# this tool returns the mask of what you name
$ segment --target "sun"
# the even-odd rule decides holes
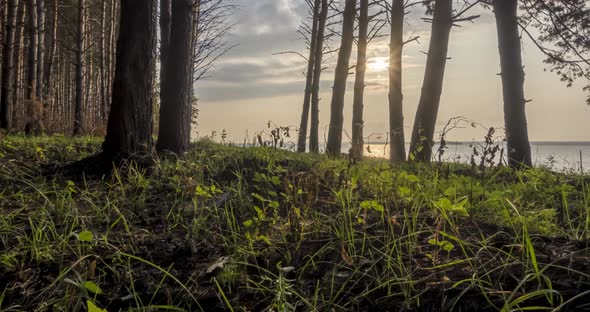
[[[378,72],[387,70],[389,66],[389,65],[388,61],[386,57],[376,57],[378,58],[373,58],[369,60],[368,65],[368,67],[370,70]]]

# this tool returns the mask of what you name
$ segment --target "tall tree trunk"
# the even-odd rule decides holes
[[[198,116],[198,100],[194,97],[195,79],[195,63],[198,57],[197,52],[199,43],[200,29],[200,24],[202,11],[201,10],[202,0],[193,0],[193,20],[191,36],[191,58],[190,63],[191,65],[189,83],[188,101],[191,107],[191,125],[196,125],[196,119]]]
[[[106,23],[107,1],[102,0],[102,6],[100,22],[100,66],[99,71],[100,93],[100,98],[101,98],[99,111],[101,124],[105,122],[107,117],[106,115],[107,107],[107,92],[106,87],[107,83],[106,74],[106,56],[108,52],[106,49]]]
[[[413,161],[430,162],[432,155],[432,148],[434,144],[434,134],[442,91],[449,41],[450,33],[452,26],[452,0],[437,0],[435,3],[430,42],[421,96],[416,115],[412,135],[409,158]]]
[[[107,129],[107,134],[102,147],[104,155],[109,159],[114,160],[131,157],[139,158],[152,155],[152,130],[153,102],[152,91],[154,58],[153,49],[155,38],[155,26],[153,20],[153,13],[155,9],[152,1],[138,0],[121,0],[121,11],[119,37],[117,45],[117,53],[116,66],[113,87],[113,94]]]
[[[171,14],[171,0],[160,0],[160,18],[159,22],[160,30],[160,83],[160,89],[159,102],[161,107],[164,100],[164,96],[163,83],[165,79],[166,66],[168,65],[168,57],[170,50],[170,42]]]
[[[81,135],[83,124],[83,118],[82,114],[84,98],[84,77],[83,73],[84,63],[84,52],[85,24],[85,0],[78,0],[78,18],[76,44],[77,45],[76,52],[76,76],[75,81],[76,85],[75,106],[75,111],[73,133],[75,135]]]
[[[14,79],[11,97],[12,107],[12,127],[16,129],[21,125],[18,124],[19,118],[19,105],[21,102],[19,98],[20,91],[22,90],[22,76],[24,59],[24,49],[23,45],[24,41],[25,5],[24,1],[18,2],[17,15],[15,46],[15,53],[13,54],[14,60]]]
[[[45,23],[44,0],[37,0],[37,16],[38,20],[37,25],[38,42],[37,55],[37,69],[36,92],[36,96],[39,100],[43,101],[44,89],[44,65],[45,41]],[[46,108],[47,103],[43,104]]]
[[[52,22],[51,25],[51,32],[48,40],[50,40],[49,47],[47,53],[44,80],[45,81],[44,94],[43,98],[45,98],[47,104],[53,106],[56,102],[55,98],[52,94],[54,86],[54,81],[53,77],[54,71],[55,58],[57,47],[58,21],[58,0],[53,0],[51,15]]]
[[[27,5],[28,21],[27,29],[28,35],[28,50],[26,86],[26,98],[30,100],[36,96],[37,74],[37,58],[38,54],[37,51],[38,47],[37,24],[38,21],[37,16],[37,11],[36,0],[29,0],[25,1]]]
[[[115,23],[117,12],[117,3],[120,1],[114,0],[109,1],[109,13],[107,21],[106,40],[106,55],[105,78],[106,82],[105,86],[106,106],[104,109],[105,116],[105,120],[102,122],[106,122],[106,118],[108,118],[110,105],[110,101],[112,97],[112,90],[113,74],[114,70],[115,62],[114,58],[116,45],[114,39],[116,31],[115,27],[117,23]]]
[[[312,29],[310,36],[310,49],[308,61],[308,66],[306,74],[306,81],[305,86],[303,106],[299,130],[297,152],[306,152],[307,132],[309,117],[312,93],[313,75],[315,61],[317,41],[318,25],[321,4],[320,0],[314,0],[313,8]]]
[[[402,54],[404,42],[403,39],[405,10],[404,4],[405,0],[393,0],[390,17],[391,21],[390,53],[389,68],[389,108],[390,130],[390,160],[393,162],[402,162],[406,160],[404,125],[403,106],[402,77]]]
[[[364,122],[363,118],[364,102],[365,78],[367,58],[368,30],[369,16],[368,18],[369,0],[360,0],[359,31],[356,71],[354,90],[352,126],[352,140],[351,155],[353,159],[360,160],[363,155],[364,139],[363,134]]]
[[[497,27],[501,68],[501,73],[503,92],[505,126],[506,132],[509,166],[516,168],[520,168],[524,166],[532,166],[531,153],[531,149],[528,134],[526,114],[526,102],[524,94],[524,86],[525,74],[523,68],[521,52],[521,40],[519,35],[517,14],[518,4],[518,0],[496,0],[493,4]]]
[[[343,23],[341,45],[338,55],[338,59],[335,74],[331,104],[331,113],[327,145],[326,150],[327,154],[333,156],[340,155],[341,151],[344,113],[344,104],[347,80],[349,73],[349,65],[354,37],[354,25],[356,9],[356,0],[346,0],[343,15]]]
[[[6,31],[6,26],[8,22],[8,7],[7,0],[0,0],[0,7],[1,11],[0,22],[1,20],[0,29],[0,36],[2,40],[1,40],[3,47],[6,43],[7,36]],[[3,56],[3,49],[0,49],[0,60]],[[0,78],[1,80],[1,75]]]
[[[111,0],[110,14],[109,17],[111,22],[109,24],[109,44],[108,75],[108,98],[111,99],[113,90],[112,89],[112,85],[114,78],[114,74],[116,63],[115,54],[116,56],[116,41],[115,39],[118,34],[117,23],[115,22],[119,13],[120,8],[118,7],[119,1],[117,0]]]
[[[319,103],[320,99],[319,97],[321,78],[324,41],[325,28],[328,15],[328,0],[321,0],[321,11],[319,17],[317,35],[315,39],[316,41],[314,67],[312,87],[311,108],[311,120],[309,146],[310,152],[317,153],[319,152]]]
[[[157,149],[161,151],[168,151],[180,154],[184,153],[188,148],[190,143],[191,117],[191,103],[189,99],[192,65],[192,39],[193,21],[192,0],[173,0],[172,5],[172,17],[169,46],[175,49],[170,48],[162,82],[162,101],[160,107],[159,131]]]
[[[10,96],[13,79],[12,77],[14,60],[13,62],[13,52],[15,37],[17,13],[17,0],[8,0],[7,5],[7,20],[5,33],[6,35],[6,41],[3,48],[2,59],[2,80],[0,100],[0,128],[5,129],[9,129],[11,126],[11,119]]]

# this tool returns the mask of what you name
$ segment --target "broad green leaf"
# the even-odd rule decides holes
[[[93,238],[93,233],[90,231],[83,231],[79,233],[78,238],[79,241],[90,242],[92,242]]]
[[[88,300],[87,301],[87,308],[88,312],[107,312],[107,310],[103,309],[100,308],[95,305],[92,301]]]
[[[402,186],[398,187],[399,192],[403,195],[409,195],[411,192],[410,188]]]
[[[445,241],[440,242],[440,245],[442,249],[448,252],[452,251],[453,250],[455,246],[451,243],[450,242],[445,240]]]
[[[380,212],[384,212],[384,206],[382,205],[376,201],[372,201],[372,207],[375,211]]]
[[[457,189],[454,187],[449,187],[444,191],[444,195],[448,197],[455,197],[457,193]]]
[[[262,219],[262,218],[264,215],[263,211],[259,206],[255,205],[253,207],[257,213],[258,217]]]
[[[101,288],[98,285],[91,281],[86,281],[84,284],[85,288],[90,292],[94,294],[101,294],[102,292]]]

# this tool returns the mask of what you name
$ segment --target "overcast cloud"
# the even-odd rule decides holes
[[[247,133],[252,134],[263,129],[269,119],[281,125],[299,125],[305,77],[306,61],[299,56],[292,54],[275,54],[286,51],[296,51],[306,55],[306,42],[297,31],[309,12],[304,0],[234,0],[239,8],[233,16],[236,26],[227,40],[239,45],[217,62],[208,79],[197,86],[201,112],[197,131],[202,135],[227,129],[233,141],[241,141]],[[460,115],[488,126],[501,127],[503,122],[500,79],[497,75],[499,67],[495,29],[492,13],[479,9],[475,13],[483,15],[473,24],[468,23],[453,29],[439,119],[439,129],[449,118]],[[543,68],[542,56],[532,45],[525,43],[523,53],[527,71],[526,96],[533,100],[527,107],[531,140],[590,140],[590,110],[585,104],[585,94],[578,88],[565,88],[554,74],[545,72]],[[408,45],[404,51],[404,107],[406,131],[411,130],[422,82],[426,57],[423,52],[427,50],[430,25],[420,20],[424,15],[423,9],[415,8],[408,16],[406,25],[407,37],[413,34],[420,36],[419,44]],[[388,38],[378,38],[369,45],[369,69],[367,74],[366,111],[365,133],[383,133],[387,131],[387,69],[371,66],[371,62],[387,62],[388,50]],[[321,126],[323,130],[329,122],[328,115],[336,54],[326,57],[326,68],[322,77]],[[454,132],[451,139],[460,140],[479,139],[484,135],[469,128]],[[348,89],[345,119],[350,120],[352,87]],[[349,86],[353,84],[354,76],[349,76]],[[336,39],[331,45],[338,46]]]

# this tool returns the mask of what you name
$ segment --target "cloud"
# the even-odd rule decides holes
[[[280,52],[295,51],[307,56],[306,42],[297,31],[303,21],[309,18],[309,8],[304,0],[234,0],[240,8],[232,19],[237,23],[228,40],[238,45],[230,54],[219,60],[208,74],[210,78],[197,84],[198,97],[205,102],[219,102],[240,99],[266,98],[289,95],[303,95],[307,63],[301,56],[293,54],[275,54]],[[419,43],[409,44],[404,51],[404,77],[408,74],[414,77],[422,76],[426,56],[419,52],[427,50],[431,24],[423,22],[424,10],[420,5],[410,10],[406,18],[406,38],[413,36],[421,36]],[[373,92],[382,93],[387,92],[388,84],[388,71],[386,66],[378,68],[369,66],[366,77],[366,87]],[[370,44],[368,52],[369,62],[388,62],[389,46],[389,38],[385,36],[374,39]],[[324,56],[324,62],[326,69],[323,73],[321,87],[323,93],[331,90],[337,53]],[[352,67],[356,62],[356,46],[354,46],[350,63]],[[338,47],[338,39],[333,39],[329,48]],[[349,84],[353,83],[355,75],[350,75]],[[485,14],[478,9],[477,14]],[[452,31],[462,31],[461,27]]]

